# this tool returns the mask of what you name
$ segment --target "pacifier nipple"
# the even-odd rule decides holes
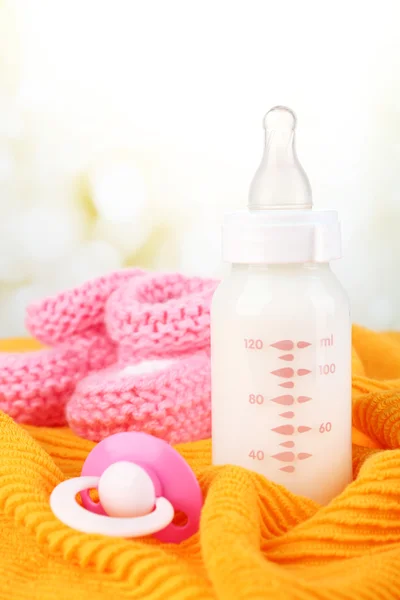
[[[156,501],[156,495],[154,485],[150,477],[144,469],[133,463],[126,461],[120,461],[109,466],[103,473],[100,478],[98,485],[98,492],[100,501],[106,513],[112,517],[140,517],[149,514],[153,511]]]
[[[312,193],[309,181],[296,155],[295,140],[296,117],[292,111],[285,107],[278,106],[271,109],[264,118],[265,138],[265,146],[263,158],[251,184],[248,205],[250,210],[281,209],[312,209]]]

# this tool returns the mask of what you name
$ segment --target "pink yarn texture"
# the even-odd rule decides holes
[[[67,423],[78,435],[98,442],[111,434],[124,431],[144,431],[173,443],[203,439],[210,436],[210,392],[209,327],[211,298],[217,284],[215,280],[185,276],[180,274],[152,274],[139,269],[126,269],[91,281],[81,286],[30,306],[27,311],[26,324],[29,331],[48,348],[35,352],[19,354],[0,354],[0,408],[19,422],[43,426],[59,426]]]

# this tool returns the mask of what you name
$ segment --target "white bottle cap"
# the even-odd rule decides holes
[[[270,264],[320,262],[326,262],[341,257],[341,234],[337,213],[332,211],[313,211],[312,193],[309,181],[297,157],[295,147],[295,137],[296,117],[290,109],[283,107],[275,107],[268,112],[264,120],[265,134],[265,148],[262,160],[251,185],[249,197],[248,210],[240,211],[226,215],[223,226],[223,260],[233,263],[259,263]]]

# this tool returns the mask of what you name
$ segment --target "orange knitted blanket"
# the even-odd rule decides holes
[[[169,600],[224,599],[228,600],[287,599],[306,600],[311,599],[400,600],[400,423],[400,333],[376,333],[354,326],[353,379],[354,469],[355,481],[325,508],[291,493],[259,476],[238,468],[210,466],[210,441],[199,442],[178,447],[197,475],[206,498],[199,533],[179,546],[162,544],[150,538],[139,540],[122,540],[78,533],[66,527],[53,517],[49,505],[49,494],[62,479],[80,475],[81,464],[94,444],[76,437],[67,429],[44,429],[18,426],[7,416],[0,414],[0,598],[18,600],[164,599]],[[0,350],[11,349],[9,343],[1,345]]]

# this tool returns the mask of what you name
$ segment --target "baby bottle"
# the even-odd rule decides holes
[[[213,298],[211,312],[212,414],[212,441],[213,463],[238,465],[257,472],[295,493],[325,505],[352,480],[351,410],[351,321],[347,296],[330,268],[329,262],[341,255],[340,227],[336,211],[314,211],[309,181],[297,158],[295,147],[296,118],[292,111],[284,107],[274,107],[265,116],[265,151],[250,188],[248,209],[226,215],[223,226],[223,259],[231,265],[229,275],[219,284]]]

